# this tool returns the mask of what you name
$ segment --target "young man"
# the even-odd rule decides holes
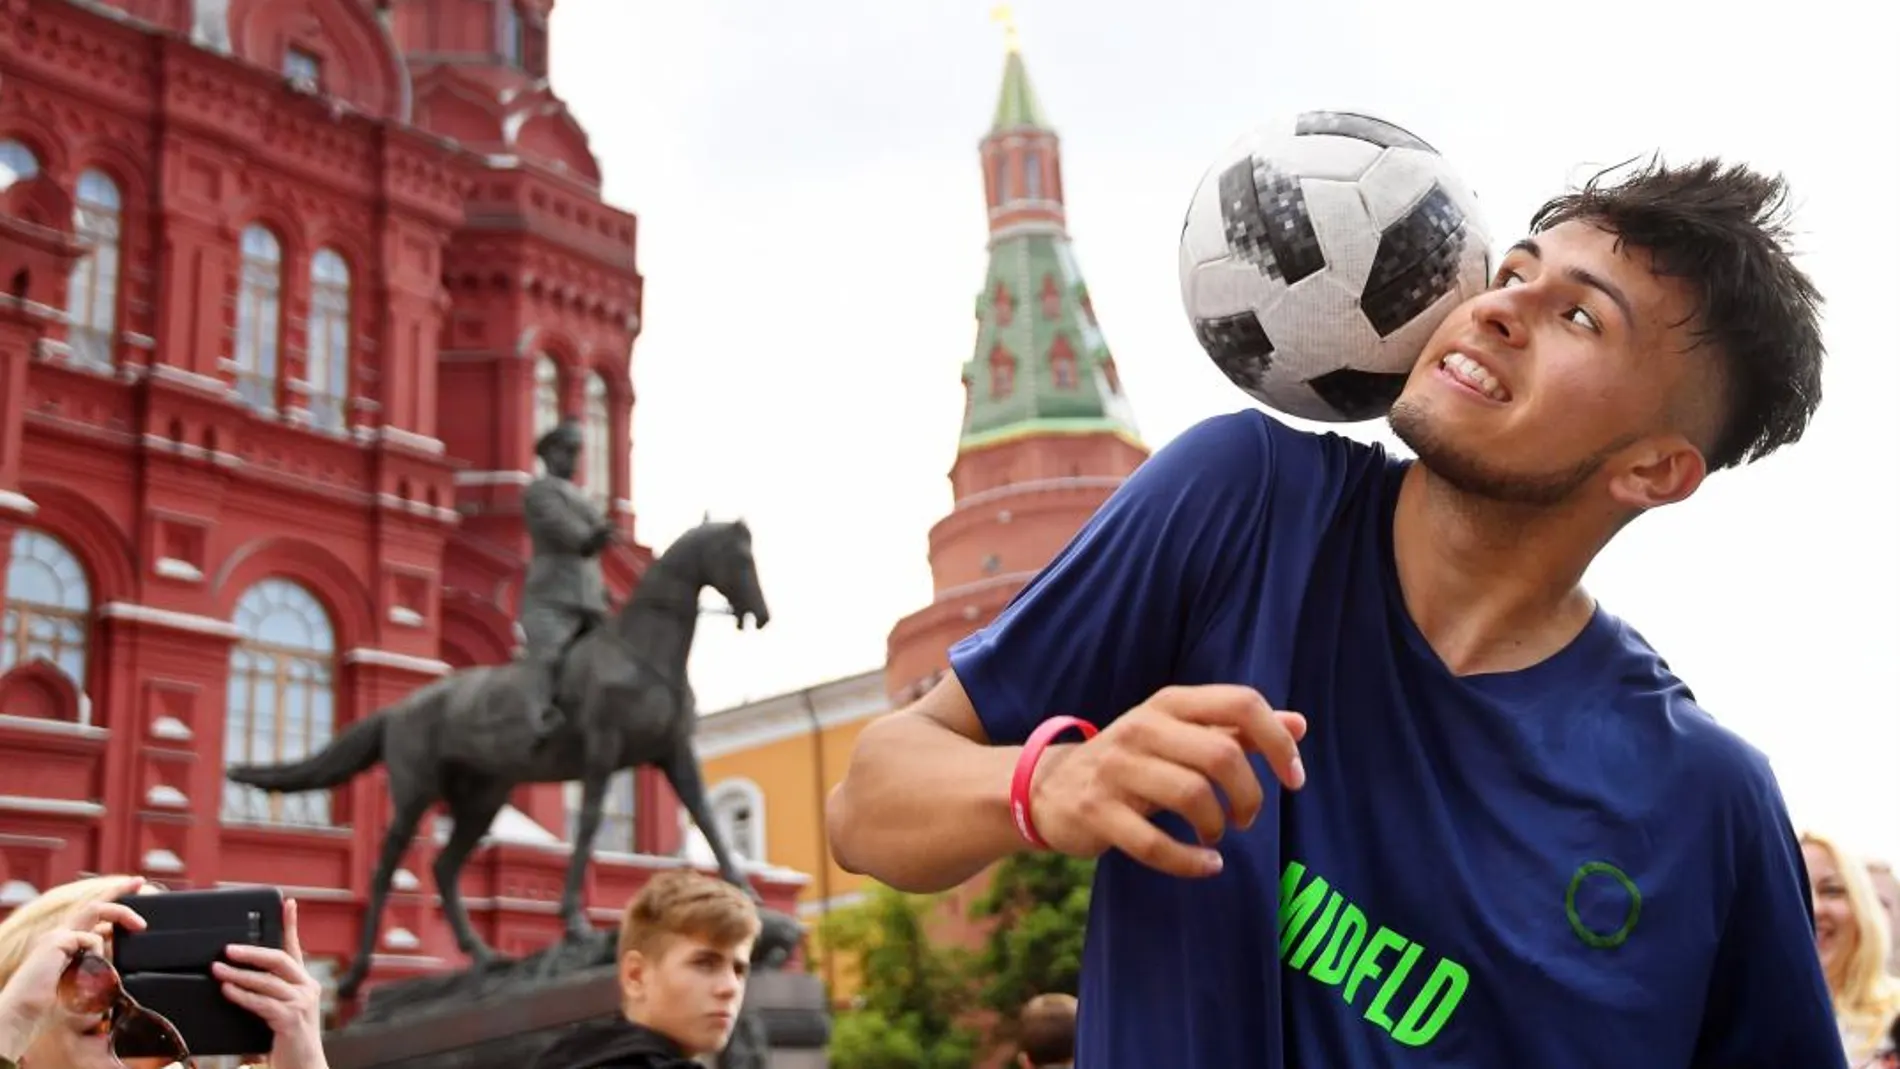
[[[626,909],[619,934],[618,953],[624,1019],[583,1027],[558,1041],[534,1062],[536,1069],[700,1069],[695,1057],[723,1050],[731,1036],[744,994],[752,946],[762,925],[756,907],[743,891],[724,881],[693,872],[675,871],[655,876]]]
[[[1031,998],[1020,1012],[1017,1069],[1073,1069],[1077,1012],[1077,1001],[1074,996],[1060,993],[1048,993]]]
[[[950,887],[1029,842],[1100,859],[1085,950],[1077,1060],[1091,1069],[1388,1067],[1698,1069],[1840,1068],[1844,1060],[1814,948],[1801,854],[1766,759],[1713,721],[1643,639],[1580,589],[1588,564],[1621,528],[1647,511],[1688,499],[1707,475],[1797,441],[1819,400],[1822,353],[1815,290],[1782,249],[1781,182],[1706,161],[1675,170],[1660,165],[1550,201],[1498,267],[1492,288],[1455,309],[1428,343],[1389,419],[1419,459],[1408,463],[1339,436],[1299,433],[1256,411],[1210,418],[1149,460],[991,626],[952,649],[952,674],[921,702],[867,727],[828,812],[839,863],[911,891]],[[1059,714],[1084,718],[1100,734],[1039,749],[1021,743]]]

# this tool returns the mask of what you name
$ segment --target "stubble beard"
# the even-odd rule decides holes
[[[1433,427],[1429,415],[1415,402],[1401,398],[1388,413],[1388,423],[1397,437],[1414,452],[1423,468],[1463,495],[1492,504],[1532,509],[1548,509],[1566,502],[1604,465],[1613,449],[1600,450],[1578,463],[1556,471],[1507,471],[1447,442]]]

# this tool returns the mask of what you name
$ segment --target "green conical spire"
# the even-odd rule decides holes
[[[1008,52],[1001,89],[992,125],[992,133],[1021,128],[1048,129],[1047,123],[1038,100],[1031,85],[1019,51],[1013,47]]]
[[[985,287],[977,301],[979,329],[972,357],[963,370],[969,398],[959,445],[961,451],[1029,434],[1113,433],[1139,445],[1139,434],[1109,349],[1097,322],[1070,243],[1060,230],[1042,229],[1002,237],[993,242]]]
[[[1033,92],[1017,45],[1013,18],[1005,4],[991,14],[1005,25],[1008,54],[993,126],[981,149],[988,176],[991,259],[976,307],[979,324],[975,348],[964,369],[968,399],[959,452],[1027,435],[1109,433],[1141,445],[1112,357],[1095,317],[1065,226],[1060,177],[1059,143]]]

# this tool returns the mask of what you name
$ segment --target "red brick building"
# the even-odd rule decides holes
[[[0,674],[0,909],[83,872],[140,872],[174,887],[269,881],[304,902],[305,946],[332,962],[349,953],[387,812],[379,771],[331,793],[273,798],[223,781],[226,763],[294,760],[325,744],[342,726],[452,668],[511,656],[516,587],[529,549],[518,508],[537,433],[565,411],[583,418],[589,444],[582,479],[633,541],[629,478],[630,358],[642,311],[634,216],[601,202],[599,169],[581,127],[548,87],[547,0],[0,0],[0,560],[6,584]],[[552,938],[567,829],[568,792],[556,786],[523,789],[464,878],[478,927],[504,953],[532,949]],[[588,895],[603,920],[680,847],[676,802],[657,774],[621,777]],[[426,833],[399,878],[374,978],[442,968],[460,958],[435,911]],[[610,584],[623,596],[653,554],[622,547],[606,562]],[[781,905],[794,886],[764,888]]]

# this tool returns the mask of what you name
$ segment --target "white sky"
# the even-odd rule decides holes
[[[1891,206],[1900,153],[1894,11],[1827,0],[1769,9],[1613,0],[1583,6],[1351,0],[1296,5],[1224,0],[1135,5],[1122,0],[1024,0],[1017,9],[1031,80],[1062,139],[1071,233],[1098,312],[1151,447],[1206,416],[1248,405],[1197,349],[1179,305],[1174,256],[1181,215],[1201,171],[1231,138],[1270,115],[1315,108],[1358,108],[1393,119],[1436,144],[1476,185],[1500,242],[1514,240],[1535,204],[1595,168],[1660,148],[1673,159],[1716,152],[1786,173],[1796,188],[1807,265],[1828,298],[1826,400],[1805,442],[1748,470],[1716,476],[1695,499],[1631,527],[1591,573],[1592,592],[1647,634],[1712,713],[1772,755],[1796,818],[1900,859],[1900,506],[1892,463],[1900,225]],[[889,627],[930,598],[925,532],[945,511],[986,235],[976,145],[989,123],[1004,57],[986,0],[848,0],[823,6],[757,1],[560,0],[553,21],[554,82],[590,133],[610,201],[638,214],[647,324],[635,350],[634,496],[642,540],[660,549],[709,510],[752,523],[773,625],[741,635],[709,618],[691,667],[705,709],[881,666]],[[1382,424],[1344,430],[1390,442]]]

